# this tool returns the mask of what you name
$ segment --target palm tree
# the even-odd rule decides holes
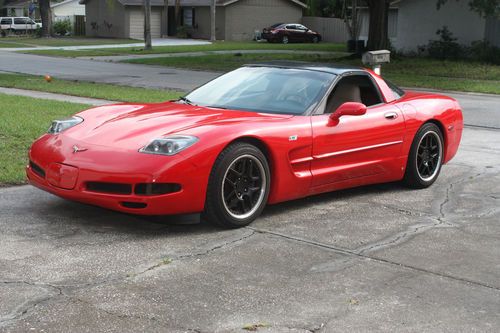
[[[40,11],[42,23],[42,37],[51,37],[52,33],[52,17],[50,4],[50,0],[39,0]]]
[[[150,0],[144,0],[144,15],[145,13],[144,22],[144,28],[145,50],[151,50],[152,48],[151,35],[151,4]]]

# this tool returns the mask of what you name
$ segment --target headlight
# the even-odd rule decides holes
[[[185,149],[189,147],[198,141],[198,138],[193,136],[186,136],[180,135],[178,136],[173,136],[162,138],[154,139],[147,145],[139,150],[139,152],[151,154],[164,155],[170,156],[176,154]]]
[[[49,134],[57,134],[62,132],[66,130],[83,122],[83,119],[75,116],[71,118],[63,120],[57,120],[53,121],[48,131]]]

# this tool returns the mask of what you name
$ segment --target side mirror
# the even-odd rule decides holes
[[[364,104],[356,102],[346,102],[340,106],[337,110],[330,114],[328,125],[333,126],[338,125],[340,117],[348,115],[355,116],[360,116],[366,114],[367,108]]]

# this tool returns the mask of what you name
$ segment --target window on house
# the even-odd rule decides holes
[[[183,8],[183,17],[182,15],[183,20],[182,25],[188,27],[194,27],[195,25],[195,9],[193,8]]]

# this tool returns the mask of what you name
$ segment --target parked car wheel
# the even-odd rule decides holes
[[[0,32],[0,36],[2,37],[6,37],[7,34],[6,31],[2,30]]]
[[[210,175],[205,206],[204,219],[217,226],[229,228],[236,228],[248,225],[260,215],[267,202],[270,186],[270,172],[267,160],[263,153],[255,146],[245,143],[235,143],[226,148],[217,159]]]
[[[438,177],[441,169],[443,158],[443,136],[438,126],[432,123],[426,123],[418,131],[414,139],[411,147],[404,179],[404,183],[411,188],[424,188],[428,187],[434,183]]]
[[[287,36],[283,36],[282,39],[282,43],[284,44],[288,44],[289,42],[289,37]]]
[[[313,44],[314,43],[318,43],[319,41],[319,37],[318,36],[314,36],[312,39]]]

